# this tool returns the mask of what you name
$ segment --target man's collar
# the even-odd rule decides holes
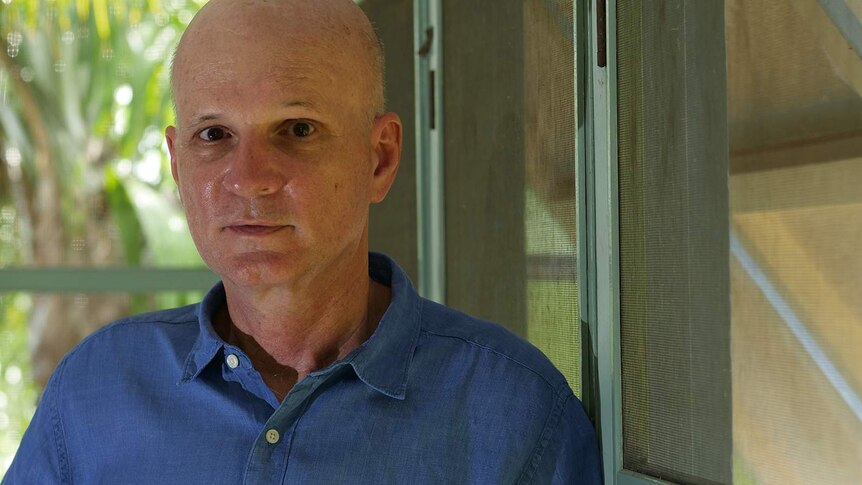
[[[369,274],[375,281],[391,287],[391,301],[372,336],[349,355],[340,363],[351,365],[359,378],[368,386],[385,395],[398,399],[405,399],[409,369],[420,332],[422,302],[404,271],[390,258],[382,254],[369,253]],[[205,296],[198,309],[198,316],[200,328],[198,338],[186,360],[181,383],[187,383],[195,379],[212,360],[225,343],[217,336],[212,323],[217,310],[226,302],[223,284],[218,282]]]
[[[224,342],[215,332],[213,323],[216,313],[226,300],[224,287],[222,282],[218,282],[214,287],[209,290],[198,307],[197,312],[199,324],[199,333],[195,343],[186,359],[180,384],[189,382],[195,379],[212,360],[220,349],[224,346]]]
[[[369,274],[375,281],[391,287],[391,301],[372,336],[356,350],[352,354],[351,364],[359,377],[365,384],[386,395],[398,399],[404,399],[406,391],[409,369],[419,337],[421,320],[421,300],[403,270],[389,257],[376,253],[369,253]]]

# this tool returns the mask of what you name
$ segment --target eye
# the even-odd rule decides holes
[[[228,137],[229,135],[226,129],[217,126],[207,128],[198,133],[198,137],[208,142],[214,142],[219,141]]]
[[[289,131],[293,136],[301,138],[310,136],[316,129],[308,122],[299,121],[291,124],[289,128]]]

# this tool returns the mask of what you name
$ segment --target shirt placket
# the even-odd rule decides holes
[[[282,483],[287,472],[291,450],[294,445],[295,433],[299,422],[316,393],[323,383],[331,379],[337,374],[336,369],[330,369],[324,373],[309,375],[293,387],[276,411],[267,421],[254,443],[247,465],[244,483],[250,485],[268,485]]]

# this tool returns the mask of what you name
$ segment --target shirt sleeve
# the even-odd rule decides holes
[[[49,484],[71,484],[63,427],[58,407],[58,395],[64,363],[61,363],[52,376],[43,393],[33,418],[23,437],[22,441],[11,465],[0,485]]]
[[[544,435],[548,437],[536,450],[528,468],[518,483],[540,485],[602,485],[601,460],[594,428],[587,417],[579,400],[569,391],[567,396],[561,397],[562,402],[558,412],[548,420]]]

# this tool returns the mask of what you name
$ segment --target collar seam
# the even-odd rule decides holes
[[[423,299],[411,291],[408,279],[403,289],[407,294],[409,309],[399,321],[387,322],[391,324],[404,324],[410,326],[408,344],[397,347],[402,347],[397,353],[393,353],[385,362],[376,361],[370,366],[363,366],[362,374],[354,364],[354,370],[362,382],[379,392],[389,397],[400,400],[405,400],[408,385],[410,369],[422,331],[422,317]],[[381,365],[386,365],[386,362],[398,362],[397,373],[391,374],[387,373],[375,373],[374,369]],[[390,262],[389,266],[393,285],[395,280],[396,266]],[[371,371],[370,379],[366,380],[366,376],[369,370]],[[386,378],[387,374],[391,375],[391,378]]]
[[[497,355],[502,358],[511,362],[535,375],[540,379],[554,392],[558,392],[557,386],[544,375],[530,366],[514,357],[500,351],[492,347],[474,341],[464,337],[435,332],[431,330],[425,329],[425,333],[436,337],[456,339],[466,343]]]
[[[422,322],[421,313],[422,300],[417,298],[417,302],[414,306],[414,313],[415,327],[410,344],[405,347],[400,359],[403,364],[399,375],[397,379],[398,383],[393,386],[372,386],[384,394],[395,399],[404,400],[406,397],[406,393],[409,377],[409,371],[422,330]]]

